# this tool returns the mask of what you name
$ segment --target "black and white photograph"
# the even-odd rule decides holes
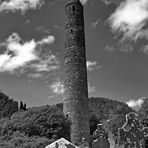
[[[148,148],[148,0],[0,0],[0,148]]]

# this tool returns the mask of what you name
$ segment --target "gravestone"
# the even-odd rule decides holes
[[[78,148],[78,147],[74,145],[65,139],[63,138],[62,138],[58,140],[45,147],[46,148]]]
[[[146,148],[145,145],[146,138],[148,137],[148,128],[143,126],[139,121],[139,119],[138,114],[137,114],[133,112],[132,112],[126,115],[126,123],[121,127],[123,128],[119,128],[119,138],[118,145],[122,145],[123,143],[124,147],[125,148]]]
[[[110,146],[108,138],[108,135],[103,128],[103,124],[99,124],[98,123],[97,128],[94,132],[93,134],[95,139],[97,140],[94,140],[92,144],[92,148],[109,148]]]
[[[83,138],[82,136],[81,142],[79,146],[81,148],[89,148],[89,144],[84,136]]]

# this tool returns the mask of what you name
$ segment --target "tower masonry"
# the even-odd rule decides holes
[[[65,88],[64,97],[64,113],[67,115],[71,122],[71,142],[75,144],[79,142],[80,142],[83,137],[87,139],[88,141],[90,133],[89,120],[88,94],[87,77],[86,61],[85,42],[84,20],[83,15],[83,6],[79,0],[68,0],[68,2],[66,6],[65,7],[65,18],[66,16],[65,23],[65,53],[64,51],[65,61],[64,65],[65,67],[65,80],[64,84]]]

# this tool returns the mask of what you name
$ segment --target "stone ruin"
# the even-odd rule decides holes
[[[114,146],[111,146],[111,142],[109,140],[107,132],[104,130],[103,125],[104,124],[98,124],[96,129],[93,134],[94,139],[95,139],[92,144],[92,148],[148,148],[148,146],[146,142],[148,139],[148,127],[145,127],[140,123],[138,114],[133,112],[126,114],[126,121],[121,128],[118,129],[118,134],[116,138],[117,140]]]
[[[69,119],[71,123],[71,140],[72,144],[68,144],[63,142],[63,144],[56,142],[55,145],[51,148],[72,148],[77,147],[73,144],[78,144],[82,148],[87,148],[89,147],[88,143],[90,130],[89,127],[89,120],[88,97],[87,74],[86,62],[85,39],[84,19],[83,16],[83,6],[79,0],[66,0],[68,1],[65,7],[65,49],[64,53],[65,63],[64,62],[65,75],[64,88],[65,86],[64,97],[64,113]],[[126,115],[126,122],[123,127],[119,129],[118,137],[117,139],[118,143],[115,148],[119,148],[122,144],[124,148],[144,148],[146,139],[148,136],[148,128],[143,127],[139,122],[137,113],[130,113]],[[110,148],[110,144],[109,142],[108,135],[103,128],[103,124],[98,124],[96,131],[94,133],[94,140],[92,144],[92,148]]]
[[[126,115],[126,123],[121,127],[123,128],[119,128],[118,139],[118,144],[119,146],[123,144],[125,148],[146,148],[146,140],[148,137],[148,127],[144,127],[139,121],[139,119],[138,114],[137,114],[133,112]]]
[[[103,127],[103,124],[98,124],[97,127],[98,128],[94,131],[93,135],[95,139],[92,144],[92,148],[110,148],[110,144],[108,139],[108,135],[105,131]]]
[[[71,126],[71,135],[70,133],[72,143],[73,143],[78,146],[84,136],[88,141],[90,132],[89,125],[89,111],[88,107],[89,103],[88,96],[87,75],[86,61],[85,40],[84,18],[83,15],[83,6],[79,0],[67,0],[67,3],[65,7],[65,43],[64,60],[65,58],[64,67],[65,71],[64,92],[64,96],[63,107],[64,113],[68,118],[70,120]]]
[[[84,137],[83,136],[81,140],[81,144],[78,146],[75,145],[66,140],[67,139],[62,138],[45,147],[46,148],[90,148],[88,147],[97,148],[148,148],[146,144],[146,140],[148,140],[148,127],[144,127],[139,121],[139,117],[137,113],[131,112],[126,115],[126,121],[122,127],[118,130],[117,142],[116,145],[112,146],[111,147],[107,132],[104,130],[103,125],[104,124],[99,124],[97,125],[97,129],[94,131],[93,136],[94,139],[91,147]]]
[[[113,146],[111,146],[108,136],[108,135],[103,128],[103,124],[99,124],[98,123],[97,128],[93,134],[93,135],[95,139],[92,144],[92,148],[148,148],[146,144],[146,140],[148,140],[148,127],[145,127],[140,123],[138,114],[133,112],[126,114],[126,121],[122,127],[118,129],[118,133],[117,140],[116,144]]]

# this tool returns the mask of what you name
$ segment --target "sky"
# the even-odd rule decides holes
[[[26,103],[28,107],[59,103],[63,101],[64,85],[63,86],[64,76],[64,37],[65,13],[64,8],[67,1],[63,0],[0,0],[0,90],[12,98],[17,101],[22,101]],[[125,102],[130,106],[142,105],[143,97],[148,96],[148,23],[148,8],[147,10],[148,0],[81,0],[84,7],[85,33],[86,50],[89,93],[89,97],[104,97]]]

